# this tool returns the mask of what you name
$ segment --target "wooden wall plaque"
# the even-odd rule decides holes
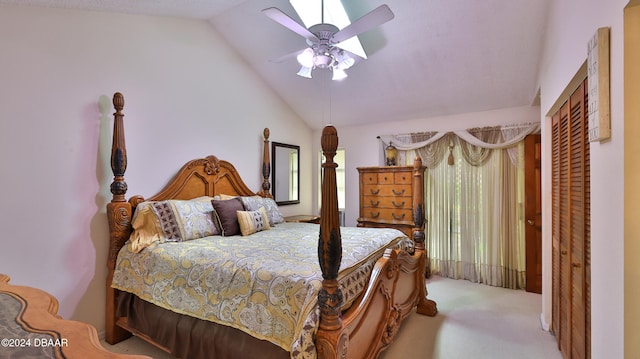
[[[599,141],[610,138],[611,134],[610,115],[610,50],[609,39],[610,29],[607,27],[597,29],[595,34],[588,43],[587,73],[588,77],[588,110],[589,142]]]

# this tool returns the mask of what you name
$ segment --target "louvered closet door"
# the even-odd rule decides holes
[[[558,187],[554,190],[558,192],[557,233],[558,251],[557,255],[558,267],[557,279],[558,285],[558,305],[557,309],[558,315],[558,327],[556,333],[558,340],[560,350],[564,353],[568,352],[569,339],[570,317],[571,312],[568,307],[570,301],[569,254],[569,217],[566,215],[569,211],[569,193],[568,189],[569,159],[569,107],[568,103],[561,108],[559,116],[557,145],[559,154],[558,173]]]
[[[560,329],[560,278],[560,246],[559,242],[560,236],[560,157],[561,150],[560,145],[560,113],[558,112],[552,117],[552,278],[552,318],[551,329],[554,333],[560,345],[562,331]]]
[[[553,309],[553,320],[552,327],[558,341],[559,348],[565,358],[590,358],[590,201],[588,124],[586,111],[587,97],[586,79],[552,119],[552,182],[553,186],[552,199],[552,221]]]
[[[571,97],[570,148],[570,216],[571,227],[570,232],[570,249],[571,255],[569,260],[571,280],[571,358],[585,358],[585,307],[584,259],[585,255],[585,228],[586,224],[585,211],[585,155],[589,148],[587,130],[586,98],[586,89],[580,87],[582,91],[578,91]]]

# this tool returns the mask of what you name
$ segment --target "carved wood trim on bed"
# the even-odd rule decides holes
[[[322,288],[318,296],[320,311],[320,321],[315,343],[319,359],[355,358],[374,358],[392,342],[402,320],[417,306],[417,313],[434,316],[437,312],[436,303],[427,299],[425,280],[424,221],[423,200],[421,195],[413,204],[415,221],[414,235],[415,247],[414,253],[398,250],[388,250],[376,263],[367,287],[358,300],[345,312],[341,313],[342,295],[337,279],[342,255],[342,250],[338,211],[336,177],[336,164],[333,159],[338,145],[337,130],[328,125],[323,131],[321,141],[326,162],[322,165],[323,169],[322,198],[318,254],[323,277]],[[118,318],[116,314],[118,291],[111,287],[117,255],[131,234],[131,223],[136,206],[146,198],[135,196],[126,201],[127,185],[124,178],[127,162],[123,123],[124,97],[119,93],[115,93],[113,100],[115,111],[111,164],[114,178],[111,188],[113,199],[107,206],[110,240],[107,264],[108,268],[106,287],[106,341],[112,345],[127,338],[134,329],[129,328],[125,318]],[[207,195],[211,196],[222,194],[250,196],[255,194],[243,182],[233,165],[214,156],[188,161],[161,191],[146,200],[189,199]],[[270,197],[269,168],[269,130],[265,128],[262,171],[263,180],[262,187],[258,194],[264,197]],[[422,183],[420,170],[421,162],[415,161],[414,181]],[[135,332],[144,339],[156,344],[143,333]]]

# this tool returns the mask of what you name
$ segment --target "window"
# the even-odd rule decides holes
[[[344,211],[345,207],[346,196],[345,187],[346,180],[345,159],[345,149],[337,149],[336,154],[334,158],[334,162],[338,165],[336,169],[337,194],[338,198],[338,206],[340,211]],[[321,186],[318,186],[318,204],[321,205],[321,193],[322,189]],[[320,167],[325,161],[322,151],[319,152]],[[322,166],[319,172],[319,178],[318,183],[322,184]]]

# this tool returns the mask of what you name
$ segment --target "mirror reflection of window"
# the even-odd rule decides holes
[[[298,167],[299,159],[298,157],[299,155],[297,150],[291,150],[289,153],[289,166],[290,170],[289,171],[290,175],[289,188],[289,199],[298,198],[298,194],[299,182],[298,183],[299,176],[299,172]]]
[[[337,164],[336,171],[336,179],[338,202],[339,211],[344,211],[345,209],[346,196],[345,185],[346,181],[345,162],[345,151],[342,147],[336,150],[336,154],[333,161]],[[322,152],[323,151],[319,151],[320,165],[320,172],[319,170],[320,177],[318,183],[322,183],[322,164],[326,160]],[[318,186],[318,203],[321,203],[321,186]]]
[[[299,146],[274,142],[272,142],[272,188],[275,201],[279,205],[294,204],[299,203],[299,188],[300,184],[299,161]]]

